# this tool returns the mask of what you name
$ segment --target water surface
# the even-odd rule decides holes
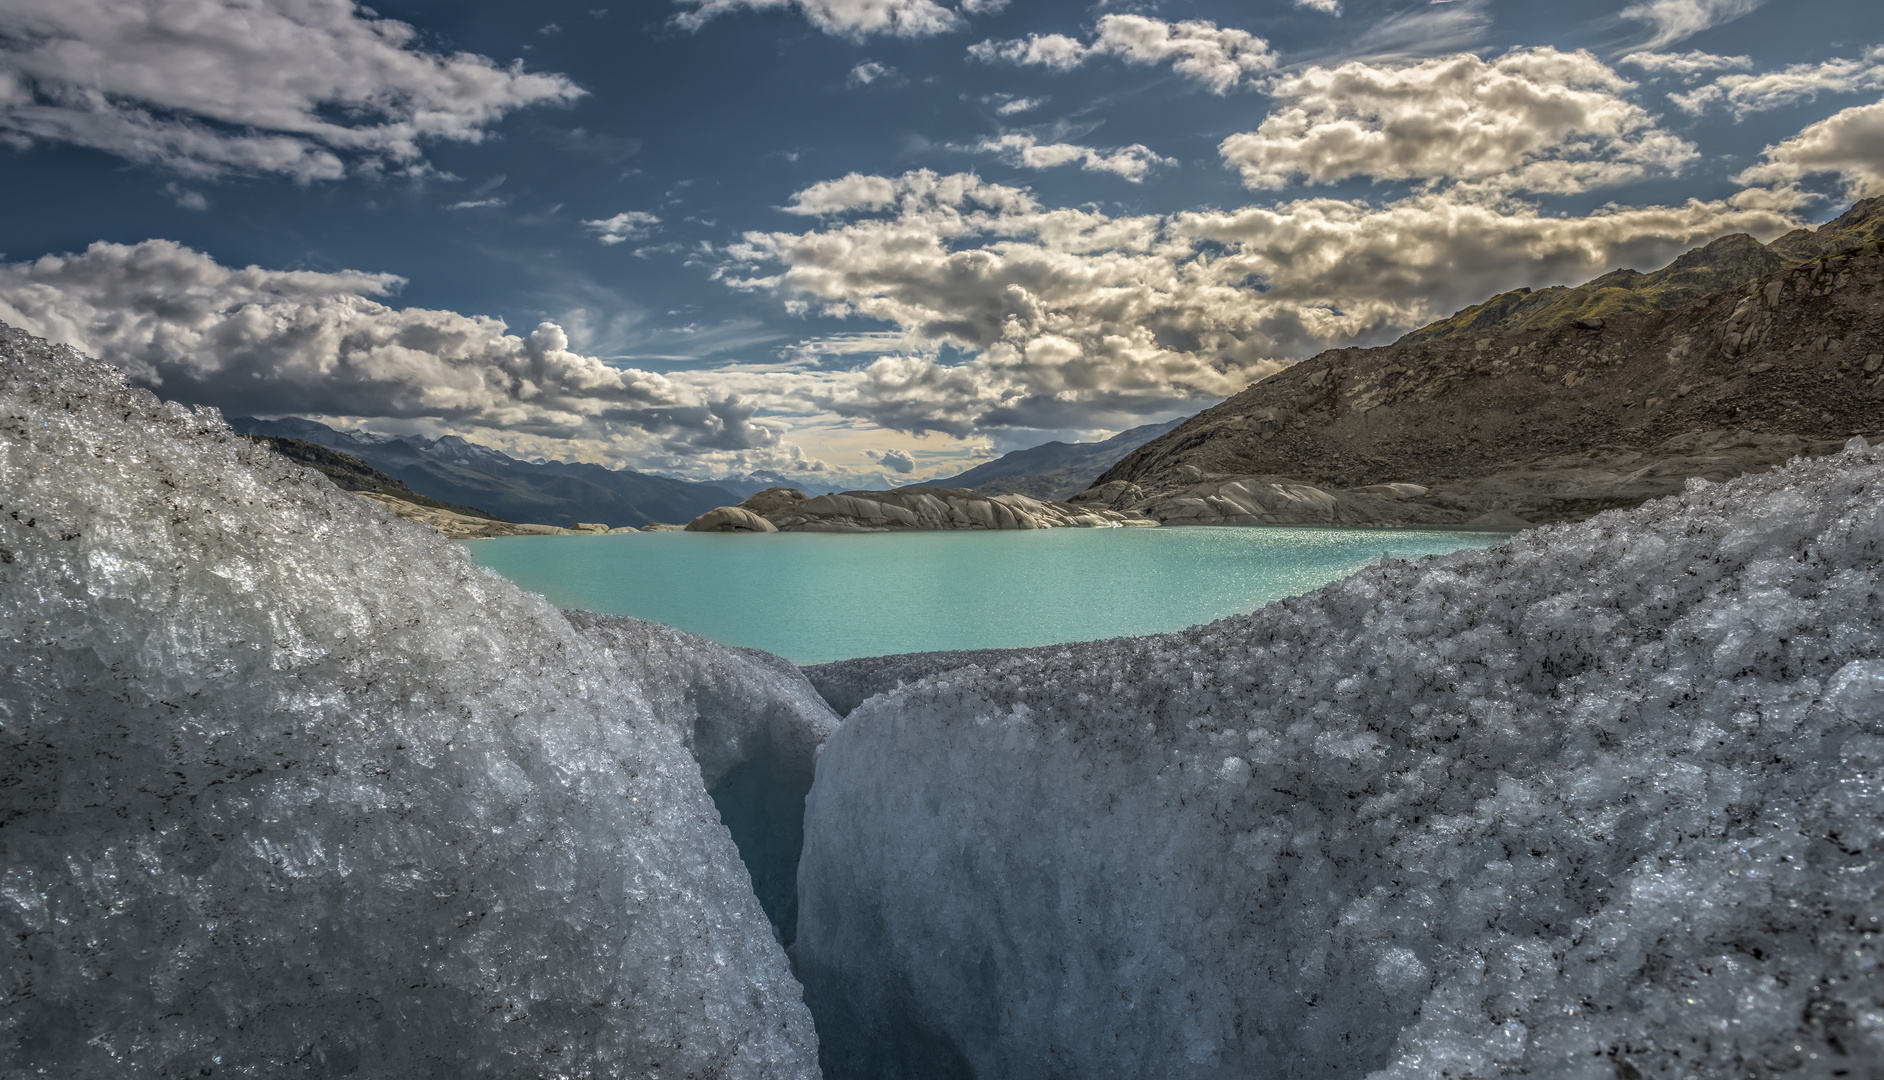
[[[672,625],[729,644],[761,648],[802,664],[892,653],[1037,645],[1172,631],[1255,609],[1271,601],[1303,593],[1344,576],[1387,553],[1404,559],[1500,543],[1507,537],[1494,533],[1300,528],[1187,528],[924,532],[850,535],[649,533],[608,536],[515,537],[467,542],[474,559],[561,607],[631,615]]]

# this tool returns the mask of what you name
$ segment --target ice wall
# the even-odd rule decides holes
[[[230,434],[217,417],[161,403],[99,364],[0,329],[0,1076],[814,1077],[811,1018],[673,719],[656,718],[633,670],[543,602],[476,568],[453,546]]]
[[[1187,633],[1029,653],[939,675],[863,704],[825,747],[808,804],[797,957],[831,1077],[1434,1077],[1879,1076],[1884,1068],[1884,572],[1884,458],[1857,445],[1842,454],[1571,525],[1528,532],[1493,550],[1374,567],[1313,594]]]
[[[641,687],[655,715],[670,724],[698,761],[705,784],[753,879],[753,888],[781,943],[790,946],[796,933],[797,869],[802,844],[804,800],[812,782],[818,748],[838,726],[838,718],[797,667],[782,658],[756,650],[731,648],[661,624],[620,616],[568,611],[570,622],[604,645],[623,672]]]

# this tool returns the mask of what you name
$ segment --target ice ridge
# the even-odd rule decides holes
[[[671,709],[677,686],[718,664],[767,666],[723,649],[655,679],[612,632],[580,631],[548,604],[473,566],[456,546],[379,510],[230,432],[215,414],[162,403],[106,366],[0,327],[0,1076],[816,1077],[816,1039],[797,984],[687,746],[707,747],[722,784],[757,750],[800,755],[824,716],[767,701],[765,683],[740,691],[763,715],[765,736]]]
[[[622,670],[646,694],[654,715],[670,724],[699,764],[703,781],[752,878],[754,890],[781,943],[790,947],[795,936],[797,904],[797,866],[802,845],[804,801],[813,780],[817,751],[839,724],[838,718],[801,671],[785,659],[756,650],[730,648],[671,627],[634,618],[569,611],[570,622],[602,643]]]
[[[913,1077],[1558,1077],[1884,1076],[1884,572],[1884,458],[1858,440],[1844,452],[1586,521],[1528,532],[1493,550],[1373,567],[1312,594],[1181,634],[1032,651],[938,674],[863,702],[825,746],[807,805],[796,956],[830,1079]]]

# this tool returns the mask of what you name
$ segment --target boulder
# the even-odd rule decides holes
[[[699,516],[685,526],[685,531],[696,532],[732,532],[770,533],[779,531],[769,520],[743,507],[719,507]]]

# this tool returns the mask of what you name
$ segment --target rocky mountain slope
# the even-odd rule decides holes
[[[539,522],[571,529],[584,522],[637,527],[656,521],[686,521],[709,509],[735,501],[732,493],[713,485],[585,463],[527,462],[452,435],[436,439],[392,438],[339,431],[318,422],[290,417],[274,420],[235,417],[228,421],[239,433],[296,438],[351,454],[434,500],[480,507],[510,521]]]
[[[1130,455],[1073,500],[1076,504],[1139,510],[1167,523],[1473,524],[1491,526],[1570,520],[1677,492],[1691,476],[1717,480],[1841,447],[1852,435],[1884,428],[1884,257],[1874,242],[1784,270],[1676,310],[1626,313],[1551,327],[1408,341],[1381,348],[1332,350],[1254,385]]]
[[[390,499],[448,512],[459,516],[490,521],[501,521],[497,516],[476,508],[440,501],[414,492],[406,483],[374,468],[358,457],[314,443],[295,438],[255,435],[250,438],[269,447],[297,464],[312,468],[326,476],[343,490],[359,493],[372,493]]]
[[[952,477],[932,480],[908,487],[966,488],[983,495],[1021,494],[1040,500],[1061,500],[1086,488],[1092,481],[1126,455],[1184,422],[1184,417],[1163,423],[1132,428],[1100,442],[1086,443],[1051,442],[1009,453]]]
[[[1884,196],[1859,202],[1835,220],[1815,229],[1800,228],[1764,245],[1748,234],[1735,234],[1687,252],[1666,267],[1648,274],[1620,268],[1577,287],[1554,287],[1535,291],[1525,288],[1508,292],[1403,336],[1398,345],[1503,330],[1544,329],[1582,319],[1605,318],[1631,311],[1665,310],[1692,303],[1720,291],[1737,288],[1765,275],[1884,238]]]

